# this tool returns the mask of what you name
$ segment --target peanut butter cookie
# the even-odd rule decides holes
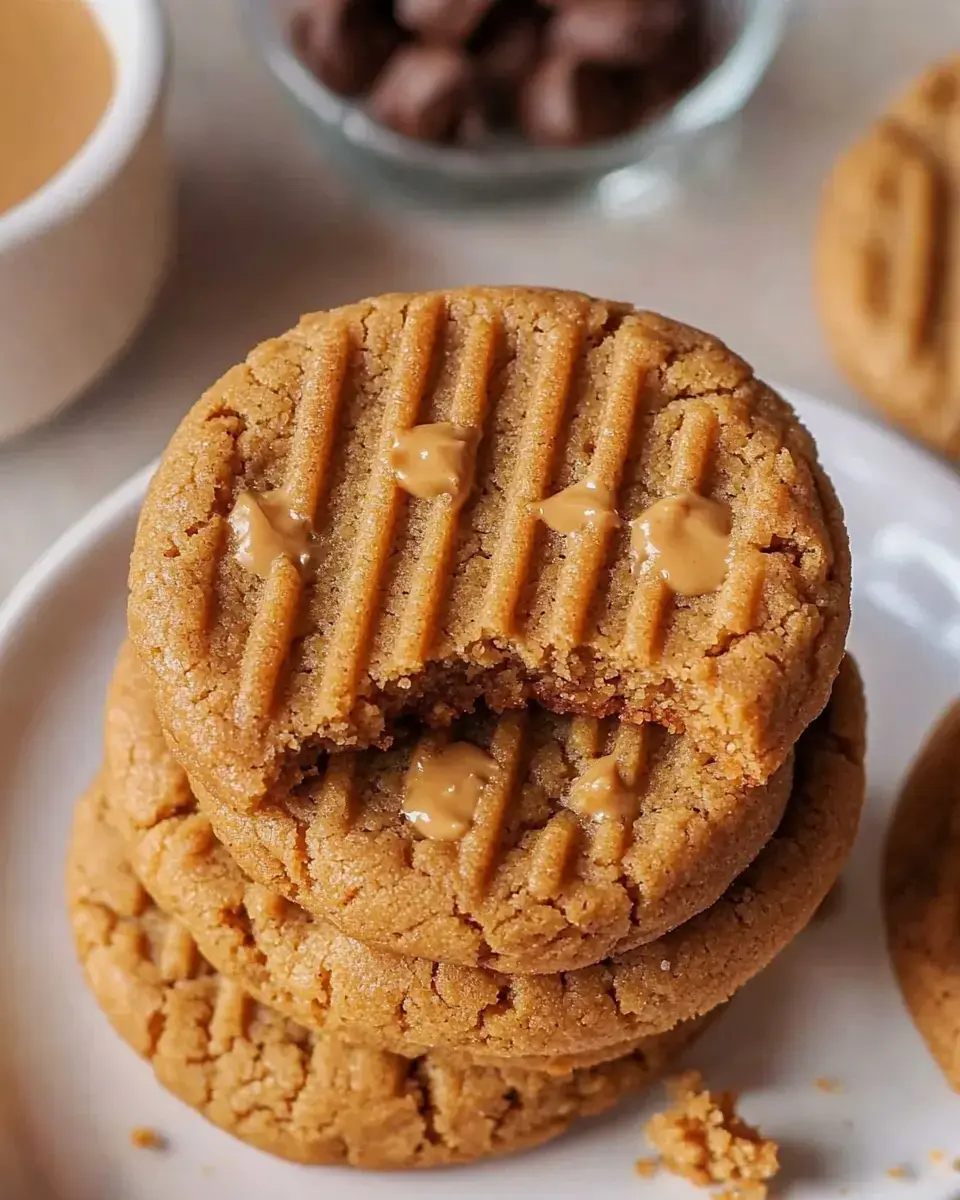
[[[120,1036],[151,1063],[160,1083],[225,1131],[273,1155],[309,1164],[346,1163],[363,1168],[404,1169],[463,1163],[533,1147],[562,1134],[576,1118],[600,1113],[661,1075],[703,1027],[694,1021],[640,1044],[628,1055],[598,1067],[545,1073],[510,1067],[474,1066],[437,1053],[410,1058],[347,1043],[336,1036],[309,1031],[257,1002],[210,967],[185,929],[154,906],[124,861],[122,841],[102,820],[97,791],[81,799],[77,811],[68,867],[68,902],[76,945],[90,989]]]
[[[956,334],[960,313],[960,56],[930,69],[839,161],[824,191],[816,253],[817,289],[822,320],[835,359],[850,381],[897,423],[944,453],[960,458],[960,338]]]
[[[884,875],[884,908],[890,956],[905,1002],[930,1051],[953,1088],[960,1091],[960,701],[943,714],[913,764],[888,831]]]
[[[731,778],[762,784],[782,765],[797,737],[825,704],[841,658],[849,614],[849,553],[841,512],[809,437],[790,408],[716,339],[659,316],[572,293],[506,288],[386,296],[304,318],[295,329],[258,347],[199,400],[171,441],[145,501],[131,567],[130,633],[151,680],[161,721],[192,778],[223,803],[247,812],[268,796],[282,800],[312,775],[329,749],[387,744],[397,720],[406,713],[442,726],[484,697],[494,710],[523,707],[531,697],[553,711],[659,722],[690,737]]]
[[[792,755],[765,786],[747,789],[726,781],[684,735],[670,735],[660,726],[557,716],[534,704],[527,711],[458,719],[452,730],[399,741],[392,750],[336,753],[320,766],[318,777],[283,804],[267,803],[251,814],[239,814],[198,789],[200,807],[239,865],[255,880],[310,910],[366,944],[441,961],[523,974],[572,970],[657,938],[712,904],[769,840],[782,818],[792,781]],[[146,679],[132,648],[125,645],[118,659],[106,712],[106,754],[113,778],[131,805],[150,804],[159,791],[184,796],[189,788],[166,748]]]
[[[131,865],[157,902],[184,923],[214,966],[266,1003],[306,1025],[411,1054],[435,1046],[476,1060],[587,1054],[668,1029],[717,1006],[766,965],[808,922],[840,872],[853,842],[863,797],[864,705],[857,669],[846,659],[827,710],[809,729],[797,747],[794,791],[780,827],[756,860],[712,907],[665,936],[621,956],[574,971],[549,975],[509,975],[487,969],[447,965],[373,950],[246,878],[216,836],[171,760],[151,770],[158,787],[124,790],[130,771],[108,780],[113,817],[128,843]]]

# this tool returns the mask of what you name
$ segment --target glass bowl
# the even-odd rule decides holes
[[[295,55],[288,40],[289,24],[303,0],[238,0],[252,42],[273,75],[339,164],[361,178],[376,196],[442,206],[493,203],[551,196],[593,196],[609,209],[629,205],[677,178],[704,147],[704,135],[738,114],[759,84],[782,40],[789,0],[705,0],[711,66],[688,91],[638,129],[618,138],[571,148],[549,148],[509,140],[484,148],[438,145],[413,140],[379,124],[366,113],[362,101],[345,99],[321,84]]]

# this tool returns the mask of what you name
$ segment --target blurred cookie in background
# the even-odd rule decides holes
[[[955,700],[930,731],[909,772],[887,833],[883,880],[883,902],[889,955],[905,1004],[926,1045],[952,1088],[960,1090],[960,867],[960,703]]]
[[[929,69],[837,163],[824,191],[816,247],[816,286],[821,319],[835,359],[847,378],[894,421],[941,452],[960,459],[960,56]]]

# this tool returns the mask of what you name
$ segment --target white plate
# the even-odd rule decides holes
[[[29,1200],[194,1200],[304,1200],[319,1194],[352,1200],[388,1194],[398,1200],[490,1197],[574,1197],[593,1189],[606,1200],[692,1200],[688,1185],[673,1179],[643,1183],[631,1166],[644,1151],[639,1126],[652,1101],[634,1103],[538,1152],[495,1163],[428,1174],[386,1176],[288,1166],[232,1141],[166,1094],[110,1029],[81,984],[64,913],[62,871],[72,804],[99,764],[102,696],[114,651],[123,636],[126,563],[147,473],[142,473],[101,504],[39,563],[0,612],[0,1099],[0,1198],[13,1200],[20,1174]],[[691,1057],[718,1085],[745,1088],[744,1110],[782,1143],[787,1187],[776,1192],[798,1200],[823,1200],[846,1188],[852,1197],[947,1200],[960,1194],[960,1175],[928,1161],[932,1149],[960,1156],[960,1105],[933,1066],[901,1005],[885,958],[878,901],[878,852],[897,784],[925,729],[957,690],[960,636],[960,481],[937,462],[884,430],[800,396],[795,398],[845,504],[855,556],[855,617],[852,643],[866,676],[870,706],[870,797],[863,829],[836,914],[814,926],[741,996]],[[127,1135],[138,1124],[153,1126],[170,1138],[168,1153],[133,1150]],[[885,1172],[900,1165],[912,1169],[918,1181],[908,1190]],[[818,1076],[837,1079],[843,1091],[829,1095],[815,1086]]]

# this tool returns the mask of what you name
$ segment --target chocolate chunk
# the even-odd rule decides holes
[[[688,6],[683,0],[568,0],[557,12],[549,26],[549,44],[554,50],[591,63],[627,66],[647,66],[664,53],[686,19]]]
[[[484,106],[492,123],[500,125],[513,124],[516,119],[517,97],[522,84],[533,72],[541,53],[543,24],[534,12],[515,13],[512,9],[507,19],[500,19],[495,15],[482,34],[475,51],[475,59],[478,79],[483,92]]]
[[[342,95],[351,96],[366,93],[400,42],[400,31],[384,13],[377,0],[313,0],[295,16],[291,26],[291,40],[298,57],[323,84]]]
[[[527,138],[534,143],[560,146],[575,145],[611,137],[626,130],[629,124],[634,90],[634,74],[587,64],[565,55],[555,54],[545,58],[522,90],[519,103],[520,124]]]
[[[472,148],[478,148],[490,143],[494,133],[490,105],[478,99],[469,102],[458,124],[455,136],[455,140],[462,145]]]
[[[479,70],[485,80],[499,85],[516,87],[529,75],[538,58],[541,39],[541,23],[530,13],[515,19],[497,23],[475,51]]]
[[[429,141],[447,141],[454,137],[471,95],[473,74],[470,61],[463,52],[450,47],[422,44],[402,46],[392,57],[380,76],[369,100],[370,113],[384,124],[409,137]]]
[[[459,45],[469,39],[476,31],[497,0],[395,0],[396,19],[407,29],[431,41]]]

